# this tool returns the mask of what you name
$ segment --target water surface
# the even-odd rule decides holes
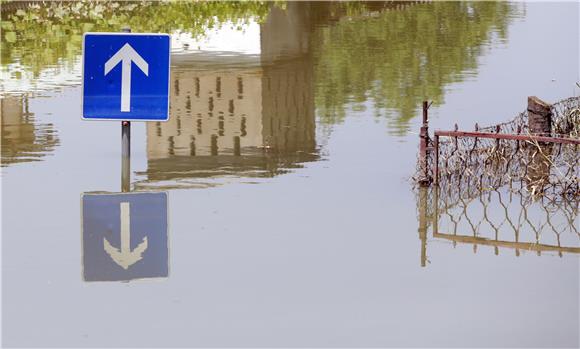
[[[468,128],[505,121],[524,109],[528,94],[553,102],[578,93],[578,3],[439,2],[435,3],[241,3],[114,5],[49,4],[31,8],[2,8],[2,316],[3,345],[26,347],[188,347],[578,347],[580,338],[578,204],[525,203],[521,196],[503,191],[488,193],[450,208],[438,207],[435,216],[431,194],[414,190],[409,180],[415,169],[421,101],[432,100],[430,129]],[[121,282],[86,282],[83,276],[82,196],[121,192],[120,123],[89,122],[80,120],[80,39],[85,31],[117,31],[126,23],[136,32],[172,32],[171,117],[167,123],[132,123],[132,191],[167,192],[168,276]],[[533,249],[539,244],[569,248]],[[110,236],[111,245],[117,246],[119,237]],[[531,245],[512,245],[515,239]]]

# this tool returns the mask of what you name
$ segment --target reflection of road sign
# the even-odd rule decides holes
[[[166,193],[120,193],[116,194],[83,194],[82,205],[83,275],[85,281],[115,281],[168,276],[167,198]]]
[[[167,34],[112,33],[86,33],[83,40],[83,119],[106,120],[163,121],[168,120],[169,90],[170,38]]]

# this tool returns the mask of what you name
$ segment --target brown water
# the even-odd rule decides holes
[[[430,113],[430,128],[450,129],[455,122],[464,128],[505,121],[524,109],[528,94],[553,102],[580,93],[578,3],[531,3],[455,2],[415,4],[298,3],[232,6],[225,3],[136,6],[107,4],[88,9],[52,5],[33,9],[2,8],[2,276],[2,345],[22,347],[187,347],[579,347],[580,341],[579,203],[528,202],[520,195],[499,190],[450,207],[432,207],[432,193],[414,190],[409,180],[415,169],[421,101],[434,100]],[[95,193],[121,191],[120,123],[80,120],[80,36],[87,30],[118,31],[126,21],[135,32],[160,31],[173,33],[170,122],[132,124],[132,191],[167,193],[169,276],[123,282],[85,282],[82,202]]]

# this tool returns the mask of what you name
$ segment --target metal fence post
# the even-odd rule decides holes
[[[428,218],[428,190],[430,189],[423,185],[419,190],[419,225],[418,230],[419,236],[421,243],[421,248],[420,263],[421,267],[425,267],[427,260],[427,240]]]
[[[435,133],[434,140],[434,182],[437,186],[439,183],[439,135]]]
[[[420,131],[420,162],[422,177],[419,181],[421,185],[429,185],[432,179],[429,174],[428,157],[428,142],[429,138],[428,131],[428,110],[429,106],[427,101],[423,101],[422,125]]]

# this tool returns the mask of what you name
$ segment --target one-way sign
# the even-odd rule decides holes
[[[82,198],[82,231],[83,253],[83,277],[85,281],[125,281],[142,278],[167,277],[168,273],[167,195],[163,192],[152,193],[148,192],[139,193],[85,193]]]
[[[164,121],[168,120],[169,114],[170,35],[165,34],[115,33],[85,33],[83,40],[83,87],[82,118],[90,120]]]

